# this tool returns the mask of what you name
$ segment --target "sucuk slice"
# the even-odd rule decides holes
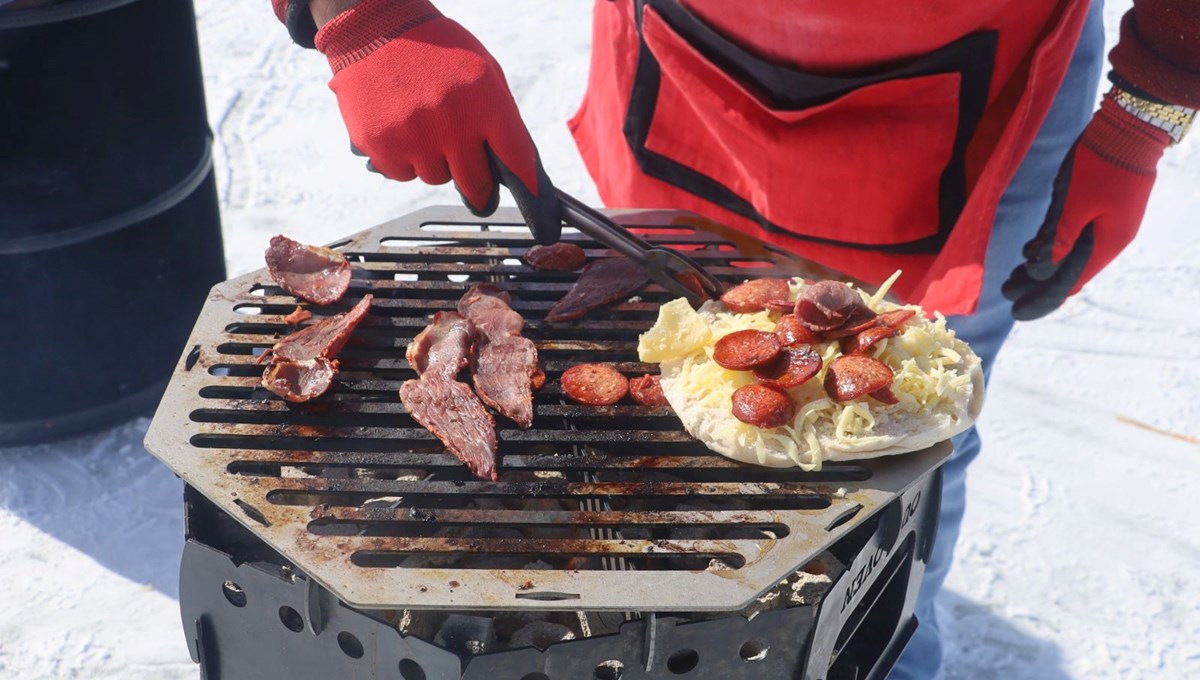
[[[564,391],[568,397],[579,403],[591,405],[613,405],[628,393],[629,383],[625,376],[608,364],[586,363],[573,366],[563,373],[560,380]]]
[[[535,391],[540,390],[545,384],[547,377],[545,372],[538,366],[533,373],[530,380],[532,390]]]
[[[711,299],[711,297],[705,288],[699,275],[691,271],[682,271],[674,274],[674,278],[681,284],[697,295],[701,300],[705,302]]]
[[[318,357],[331,358],[335,357],[345,344],[354,330],[366,315],[374,297],[368,294],[349,311],[321,320],[283,338],[272,349],[273,358],[295,361],[311,360]]]
[[[292,403],[303,403],[322,395],[330,388],[337,373],[337,362],[321,357],[300,361],[278,360],[272,361],[265,370],[262,379],[262,384],[266,389]]]
[[[779,319],[776,325],[775,333],[781,344],[785,347],[790,347],[815,344],[821,341],[821,336],[802,325],[794,314],[786,314]]]
[[[645,286],[650,280],[648,273],[637,263],[623,257],[613,257],[593,261],[583,271],[575,284],[562,299],[551,308],[544,319],[550,323],[578,319],[594,309],[629,297]]]
[[[640,405],[651,407],[670,406],[661,387],[661,375],[646,374],[641,377],[629,379],[629,390],[631,398]]]
[[[824,385],[827,394],[836,401],[842,402],[858,398],[884,388],[889,388],[895,376],[891,368],[877,359],[859,355],[845,355],[835,358],[830,364],[827,370]]]
[[[887,326],[876,326],[867,329],[855,335],[843,338],[840,342],[842,353],[846,355],[860,355],[865,354],[876,344],[884,339],[899,335],[900,329]]]
[[[736,389],[732,396],[732,414],[742,422],[762,428],[773,428],[780,427],[790,422],[794,414],[794,406],[786,393],[765,385],[753,384]]]
[[[822,357],[812,346],[801,346],[796,348],[785,348],[777,359],[754,370],[754,377],[762,384],[782,389],[794,388],[804,383],[819,373],[822,366]]]
[[[750,370],[774,360],[781,352],[782,346],[775,333],[750,329],[728,333],[714,344],[713,358],[719,366],[731,370]]]
[[[762,311],[770,304],[781,300],[786,302],[790,294],[790,290],[787,280],[776,278],[762,278],[748,281],[732,288],[721,295],[720,301],[731,311],[737,313],[750,313]]]
[[[881,325],[877,314],[865,305],[855,308],[847,319],[838,327],[822,333],[823,341],[830,341],[854,335],[870,328]]]
[[[532,268],[544,271],[572,271],[583,267],[586,262],[586,255],[583,249],[575,244],[560,241],[551,245],[536,245],[529,249],[524,258],[526,263]]]
[[[478,478],[495,481],[497,477],[497,439],[494,419],[476,395],[466,384],[438,376],[431,376],[404,382],[399,391],[401,401],[413,419],[432,433]]]
[[[900,309],[882,313],[878,317],[879,323],[890,327],[897,328],[901,327],[916,315],[916,311],[909,309]]]
[[[890,405],[898,404],[899,400],[889,387],[885,387],[870,393],[868,395],[883,403]]]
[[[268,271],[273,280],[290,293],[315,304],[326,305],[341,299],[348,289],[351,281],[351,267],[344,255],[331,249],[318,246],[305,245],[281,235],[271,238],[270,245],[265,254]]]

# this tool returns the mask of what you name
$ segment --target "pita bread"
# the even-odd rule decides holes
[[[682,300],[663,305],[658,324],[643,336],[638,348],[644,360],[660,363],[663,391],[687,432],[714,451],[733,459],[762,466],[818,469],[824,460],[845,461],[919,451],[970,428],[983,406],[984,382],[980,358],[946,328],[943,316],[930,321],[921,312],[906,324],[902,335],[882,341],[872,349],[871,355],[889,365],[896,375],[891,388],[901,402],[890,406],[867,396],[842,403],[832,402],[823,389],[826,366],[841,353],[838,341],[818,344],[824,364],[820,373],[802,385],[787,391],[798,408],[790,425],[765,430],[742,422],[733,417],[730,398],[738,387],[755,382],[750,372],[725,370],[712,360],[712,345],[727,333],[748,328],[771,330],[780,315],[771,311],[736,315],[714,300],[695,312]],[[858,291],[875,311],[884,312],[902,308],[896,305]],[[804,282],[792,281],[793,299],[804,289]]]

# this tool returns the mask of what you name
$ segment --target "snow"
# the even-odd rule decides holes
[[[1191,506],[1200,459],[1200,362],[1191,351],[1200,341],[1200,264],[1200,132],[1167,154],[1141,235],[1122,257],[1061,310],[1043,321],[1019,325],[999,361],[981,424],[985,452],[971,471],[969,508],[953,571],[941,602],[947,615],[947,678],[1200,678],[1200,514]],[[199,677],[186,652],[178,610],[176,577],[182,542],[181,483],[140,447],[147,422],[143,418],[92,436],[41,446],[0,450],[0,583],[8,584],[0,611],[0,678],[116,678],[140,680]],[[231,276],[260,267],[263,244],[281,230],[308,242],[326,242],[424,206],[458,202],[453,188],[395,184],[363,171],[361,159],[351,156],[320,56],[292,47],[263,1],[196,0]],[[560,186],[590,202],[598,199],[564,125],[583,95],[588,65],[590,2],[442,0],[438,6],[479,35],[503,64],[550,174]],[[1106,8],[1110,41],[1129,0],[1117,0]]]

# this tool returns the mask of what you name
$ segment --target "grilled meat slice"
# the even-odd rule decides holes
[[[473,324],[457,312],[437,312],[434,317],[432,323],[423,330],[408,344],[406,358],[411,367],[420,375],[439,375],[451,379],[467,366],[475,330]]]
[[[367,295],[349,311],[322,320],[283,338],[259,359],[260,363],[270,358],[270,363],[264,371],[261,383],[265,388],[291,402],[305,402],[324,394],[332,384],[338,370],[338,363],[332,360],[343,347],[352,333],[368,312],[373,296]]]
[[[540,372],[536,347],[533,342],[520,335],[524,325],[524,319],[508,305],[511,299],[506,292],[489,284],[482,284],[467,291],[458,303],[458,309],[475,327],[474,347],[472,351],[471,366],[476,391],[484,402],[524,429],[532,425],[532,386]]]
[[[524,327],[524,318],[509,307],[511,299],[506,292],[497,289],[489,284],[483,284],[467,291],[460,300],[457,306],[459,312],[473,323],[479,336],[492,338],[520,335]],[[495,289],[499,294],[495,294],[488,289]]]
[[[399,388],[400,399],[414,420],[438,437],[449,451],[467,466],[477,478],[493,481],[497,480],[497,440],[494,420],[477,396],[466,384],[439,375],[431,375],[407,381]]]
[[[533,417],[532,394],[533,379],[538,371],[538,359],[537,350],[533,342],[521,336],[505,336],[495,340],[483,340],[476,347],[471,364],[474,384],[477,393],[483,401],[523,429],[531,427]]]
[[[290,402],[303,403],[322,395],[330,388],[337,373],[337,362],[321,357],[309,360],[295,361],[282,360],[273,361],[264,372],[262,383],[266,389]]]
[[[351,279],[351,267],[345,257],[336,251],[324,247],[305,245],[281,235],[273,237],[264,256],[270,276],[287,291],[312,303],[326,305],[340,300],[349,287]]]
[[[640,265],[624,257],[614,257],[594,261],[585,268],[574,286],[546,315],[546,320],[553,322],[578,319],[593,309],[624,299],[634,294],[650,281],[650,277]]]
[[[349,311],[321,320],[285,337],[275,344],[271,351],[273,358],[296,361],[310,360],[318,357],[331,358],[335,357],[345,344],[354,330],[366,315],[373,299],[372,295],[368,294]]]

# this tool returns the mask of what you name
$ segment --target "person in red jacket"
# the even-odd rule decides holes
[[[589,171],[608,206],[685,208],[876,285],[897,269],[905,271],[893,292],[902,299],[948,315],[951,327],[991,366],[1015,321],[1043,317],[1076,293],[1129,244],[1139,228],[1162,154],[1185,135],[1200,106],[1200,3],[1195,0],[1137,0],[1122,21],[1120,42],[1110,54],[1112,87],[1092,112],[1103,63],[1102,0],[922,0],[918,2],[778,0],[598,0],[594,3],[592,61],[587,97],[570,125]],[[499,65],[473,36],[425,0],[272,0],[296,42],[324,52],[334,73],[331,85],[353,144],[374,169],[395,180],[455,183],[469,208],[484,215],[496,208],[499,169],[520,206],[551,188]],[[955,439],[955,455],[945,464],[939,531],[916,608],[920,625],[890,678],[936,678],[942,656],[934,601],[949,568],[965,504],[965,469],[981,448],[974,428]],[[558,220],[522,209],[536,238],[545,242],[558,238]]]

